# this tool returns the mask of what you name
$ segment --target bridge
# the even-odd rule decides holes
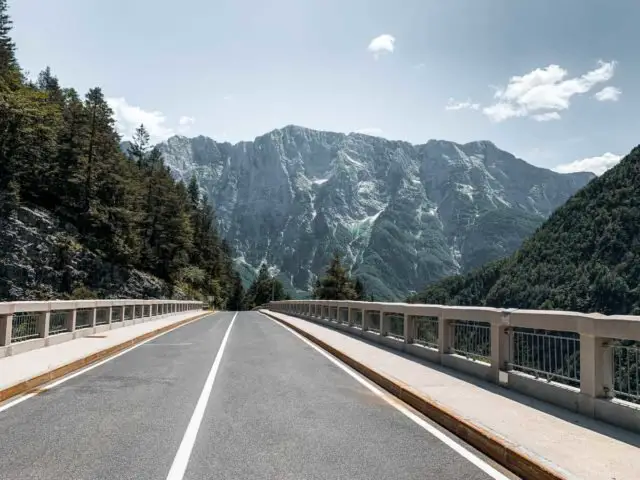
[[[93,300],[0,303],[0,479],[288,479],[515,479],[636,479],[640,466],[640,401],[638,343],[640,339],[640,317],[410,304],[315,300],[274,302],[250,312],[206,312],[200,302],[152,300]]]

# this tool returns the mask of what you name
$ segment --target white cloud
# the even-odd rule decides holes
[[[495,104],[488,107],[483,108],[483,113],[495,122],[500,122],[509,118],[525,116],[527,111],[523,109],[508,103],[499,102]]]
[[[618,101],[622,91],[616,87],[611,86],[607,86],[595,94],[594,97],[599,101]]]
[[[477,110],[480,108],[480,104],[476,103],[473,103],[469,100],[462,102],[456,102],[453,98],[449,98],[448,103],[445,107],[445,110],[450,111],[462,110],[463,109]]]
[[[538,120],[542,117],[546,120],[557,119],[552,113],[568,109],[572,96],[586,93],[599,83],[604,83],[613,77],[616,65],[616,61],[606,62],[600,61],[597,68],[575,78],[566,78],[568,72],[556,64],[542,68],[538,68],[522,76],[513,76],[509,81],[506,87],[496,89],[494,96],[496,103],[483,109],[483,113],[495,122],[500,122],[509,118],[531,116]]]
[[[389,34],[383,34],[379,36],[372,39],[367,49],[374,54],[374,58],[378,59],[380,55],[387,53],[393,53],[394,49],[395,41],[395,37]]]
[[[542,122],[550,121],[555,120],[559,120],[561,117],[559,113],[555,112],[548,112],[544,113],[532,115],[532,118],[537,121]]]
[[[227,102],[232,101],[234,100],[235,96],[232,94],[227,94],[223,96],[223,100]]]
[[[376,127],[371,127],[367,128],[364,128],[353,131],[356,133],[374,136],[378,136],[382,134],[383,132],[384,131],[380,128]]]
[[[187,116],[181,116],[178,123],[179,123],[178,132],[182,135],[186,135],[190,132],[191,128],[195,123],[195,118]]]
[[[127,102],[125,98],[108,98],[107,101],[109,105],[114,112],[114,117],[116,121],[118,130],[124,139],[131,139],[136,128],[143,124],[149,133],[152,142],[156,142],[161,141],[175,134],[174,130],[166,125],[166,117],[162,112],[156,111],[146,111],[139,107],[131,105]]]
[[[600,156],[586,158],[569,163],[559,165],[552,170],[560,173],[583,172],[585,171],[600,175],[617,164],[621,160],[622,156],[608,152]]]
[[[107,102],[113,111],[118,131],[125,140],[130,140],[137,127],[143,124],[149,133],[151,142],[155,143],[163,141],[177,133],[186,134],[195,122],[194,118],[187,116],[183,116],[179,118],[177,129],[167,125],[167,118],[161,111],[147,111],[137,106],[129,104],[125,98],[107,98]]]
[[[413,68],[417,70],[422,70],[427,67],[425,63],[419,63],[414,65],[413,64]]]

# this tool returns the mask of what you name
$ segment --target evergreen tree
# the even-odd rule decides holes
[[[60,87],[58,79],[52,73],[50,67],[46,67],[38,76],[37,84],[37,88],[41,91],[47,94],[48,100],[61,106],[64,104],[64,94],[62,88]]]
[[[361,279],[357,277],[354,284],[354,290],[356,294],[356,299],[362,301],[366,301],[366,292],[364,284]]]
[[[17,64],[15,56],[15,45],[10,35],[12,27],[12,22],[7,11],[8,9],[7,0],[0,0],[0,77],[6,77],[9,72],[17,70]]]
[[[134,132],[131,143],[128,148],[128,154],[130,159],[138,164],[138,166],[145,166],[145,161],[150,149],[149,142],[150,144],[150,135],[142,123]]]
[[[227,304],[227,308],[232,311],[240,311],[245,309],[245,294],[241,279],[239,275],[235,275],[233,281],[233,291],[230,298]]]
[[[274,301],[284,300],[285,296],[284,288],[281,282],[277,279],[269,275],[267,265],[263,263],[260,268],[258,275],[252,283],[247,291],[247,298],[248,308],[253,308],[260,305],[266,304],[273,300]]]
[[[320,299],[341,300],[354,300],[359,297],[348,274],[341,261],[341,257],[339,253],[335,252],[327,269],[325,276],[318,281],[314,290],[314,298]]]
[[[191,204],[194,209],[199,205],[200,199],[200,194],[199,187],[197,179],[195,175],[193,175],[189,183],[188,189],[188,193]]]

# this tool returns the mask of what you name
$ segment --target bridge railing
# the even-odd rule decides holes
[[[317,300],[271,301],[269,309],[308,319],[359,335],[379,343],[507,387],[560,406],[640,432],[640,316],[610,316],[569,312],[410,304]]]
[[[46,346],[57,344],[62,342],[119,327],[203,309],[203,303],[198,301],[158,300],[88,300],[25,302],[0,302],[0,357],[11,355]]]

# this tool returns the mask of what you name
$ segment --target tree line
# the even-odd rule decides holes
[[[7,11],[7,0],[0,0],[0,223],[9,220],[22,205],[33,205],[49,210],[61,219],[75,226],[85,247],[114,264],[149,272],[168,283],[172,290],[178,288],[195,298],[214,297],[217,305],[233,308],[233,288],[239,280],[233,268],[231,249],[219,234],[214,210],[206,196],[201,196],[195,177],[188,185],[174,180],[158,149],[151,147],[148,133],[142,124],[137,130],[128,152],[123,152],[111,109],[100,87],[94,87],[82,97],[75,89],[63,87],[48,66],[33,80],[27,78],[16,60],[15,45],[10,36],[12,23]],[[67,285],[69,291],[79,286]]]

